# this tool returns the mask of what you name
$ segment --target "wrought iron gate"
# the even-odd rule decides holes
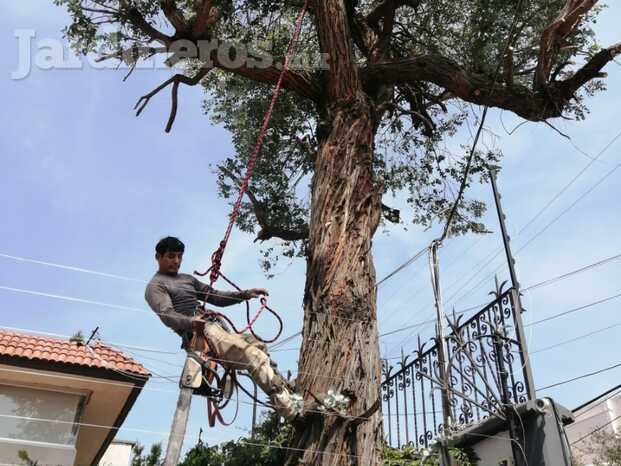
[[[501,286],[497,286],[493,301],[465,321],[464,315],[447,318],[449,332],[444,339],[446,359],[444,365],[446,376],[443,381],[438,337],[425,344],[418,341],[418,348],[398,362],[396,367],[391,366],[385,361],[381,388],[386,441],[393,447],[411,444],[418,448],[427,447],[432,440],[446,430],[445,419],[449,420],[449,429],[456,430],[486,418],[492,414],[504,418],[507,406],[526,401],[534,396],[529,362],[525,348],[520,303],[517,292],[512,288],[504,292]],[[442,391],[448,395],[449,414],[443,412]]]

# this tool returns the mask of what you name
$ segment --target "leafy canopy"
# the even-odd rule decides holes
[[[437,0],[347,0],[350,38],[368,98],[374,106],[376,125],[374,166],[377,183],[390,205],[393,195],[408,202],[407,216],[384,205],[384,220],[427,227],[446,218],[462,178],[469,148],[457,135],[460,129],[477,125],[479,116],[472,103],[498,106],[535,121],[562,115],[566,118],[584,119],[586,110],[583,97],[603,88],[599,71],[614,55],[604,56],[595,41],[592,25],[601,9],[586,0]],[[272,92],[275,78],[301,4],[298,0],[273,1],[263,0],[53,0],[68,10],[71,20],[64,32],[76,51],[124,61],[128,67],[162,53],[186,75],[167,84],[202,84],[205,91],[204,109],[214,123],[221,124],[231,132],[234,151],[215,166],[219,193],[229,200],[237,188]],[[312,2],[296,50],[294,68],[283,85],[288,91],[279,99],[238,225],[242,230],[256,233],[259,240],[279,238],[285,256],[303,255],[309,220],[309,204],[315,155],[329,121],[324,87],[331,71],[320,66],[331,45],[321,44],[317,31],[317,12]],[[229,52],[229,59],[245,54],[260,61],[262,69],[224,66],[214,51],[201,59],[179,53],[178,40],[195,45],[201,40],[245,45]],[[473,198],[461,202],[452,234],[487,231],[480,221],[486,204]],[[501,156],[490,133],[484,134],[484,147],[476,153],[468,183],[486,180],[488,169],[498,166]],[[265,250],[265,269],[269,269],[274,258],[271,245]],[[376,68],[388,62],[386,73]],[[588,63],[581,71],[576,60]],[[563,13],[568,21],[557,23]],[[174,120],[175,105],[168,125]]]

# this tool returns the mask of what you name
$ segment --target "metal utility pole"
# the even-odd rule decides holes
[[[516,261],[512,254],[510,237],[507,232],[506,217],[502,209],[501,200],[496,181],[497,174],[495,170],[490,170],[490,179],[506,257],[512,286],[512,293],[511,297],[514,304],[514,316],[516,327],[516,333],[528,399],[532,400],[535,396],[535,389],[521,314],[523,311],[521,301],[520,286],[515,268]],[[508,424],[511,441],[511,448],[516,466],[523,466],[527,462],[524,453],[524,440],[518,429],[519,414],[511,407],[508,383],[508,374],[506,370],[504,358],[504,348],[505,328],[500,333],[497,328],[494,333],[494,343],[497,367],[500,380],[501,399]]]
[[[430,266],[436,311],[436,335],[438,352],[439,374],[442,385],[441,390],[442,406],[444,429],[445,435],[449,434],[452,421],[452,414],[450,401],[448,365],[446,347],[446,343],[443,325],[445,317],[440,280],[439,267],[437,252],[440,242],[435,241],[431,244],[430,255]],[[442,466],[449,466],[451,461],[446,442],[441,441],[440,453]]]
[[[178,466],[182,446],[185,435],[189,414],[193,392],[193,388],[188,388],[181,386],[180,392],[170,432],[166,454],[163,466]]]
[[[506,417],[508,425],[509,436],[511,440],[511,448],[515,466],[527,466],[526,461],[524,445],[524,440],[519,431],[518,426],[518,419],[515,418],[520,415],[512,408],[510,394],[508,386],[508,379],[509,375],[506,369],[504,358],[505,358],[504,349],[504,331],[500,332],[495,328],[493,338],[493,342],[495,350],[495,356],[497,368],[499,376],[500,392],[501,401],[503,405],[503,413]]]
[[[436,335],[438,347],[438,351],[439,373],[442,384],[442,390],[443,419],[445,426],[445,430],[449,428],[451,421],[451,409],[449,391],[448,364],[446,350],[446,344],[443,325],[445,317],[440,280],[437,250],[439,243],[434,241],[431,246],[431,252],[430,263],[436,311]]]
[[[254,382],[253,397],[252,421],[251,438],[255,439],[256,430],[257,412],[257,399],[258,395],[257,384],[255,383]]]
[[[521,300],[520,287],[515,268],[516,261],[513,256],[511,248],[510,237],[507,232],[506,223],[506,216],[502,210],[501,199],[497,186],[496,179],[497,174],[495,170],[490,170],[490,177],[493,194],[500,227],[513,290],[512,296],[515,306],[516,337],[519,343],[521,361],[525,380],[528,399],[534,399],[536,395],[535,390],[534,381],[532,373],[525,335],[523,321],[521,315],[523,311]]]

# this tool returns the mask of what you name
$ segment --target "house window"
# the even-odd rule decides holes
[[[46,464],[45,458],[58,458],[59,453],[63,458],[68,454],[73,457],[77,433],[77,424],[83,397],[74,394],[16,386],[0,385],[0,452],[0,459],[5,461],[10,458],[4,458],[5,453],[13,457],[17,451],[22,450],[36,452],[36,458],[42,464]]]

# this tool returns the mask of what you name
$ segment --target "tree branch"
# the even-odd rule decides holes
[[[423,81],[435,84],[447,90],[454,96],[471,103],[510,110],[528,121],[539,121],[562,116],[563,110],[581,86],[591,80],[602,76],[601,69],[617,55],[621,52],[621,43],[599,52],[571,77],[564,81],[550,83],[544,89],[535,91],[518,84],[511,85],[495,83],[491,77],[481,74],[468,72],[452,60],[439,55],[427,55],[371,64],[362,69],[361,73],[365,86],[373,88],[381,84],[413,84]]]
[[[377,3],[369,13],[366,18],[367,23],[372,27],[376,29],[379,27],[379,21],[389,13],[391,9],[398,9],[404,6],[409,6],[415,10],[419,5],[421,0],[382,0],[378,3]]]
[[[192,34],[194,38],[199,39],[204,36],[208,29],[216,23],[219,18],[220,14],[219,10],[213,6],[212,0],[203,0],[196,17],[192,30]]]
[[[307,239],[309,234],[308,226],[304,225],[298,230],[283,227],[276,225],[270,223],[269,219],[268,206],[263,202],[257,199],[252,190],[247,189],[246,194],[249,199],[258,224],[261,227],[254,241],[264,241],[273,238],[279,238],[288,241],[294,241]],[[225,167],[219,165],[218,169],[238,186],[241,186],[241,180],[231,171]]]
[[[400,221],[400,210],[396,209],[394,209],[382,203],[381,205],[382,213],[383,218],[392,223],[398,224]]]
[[[539,54],[537,66],[534,78],[534,86],[535,90],[539,90],[545,87],[549,81],[550,73],[565,39],[573,32],[578,25],[581,19],[597,2],[597,0],[566,0],[566,4],[557,17],[543,32],[541,37]]]
[[[178,89],[180,82],[189,86],[195,86],[202,80],[212,68],[201,68],[194,77],[189,77],[182,74],[177,74],[166,81],[149,93],[141,97],[137,102],[134,108],[136,111],[136,116],[139,116],[147,105],[152,97],[171,84],[172,84],[171,109],[165,130],[168,133],[171,129],[176,117],[178,105]]]
[[[327,76],[327,100],[334,102],[352,99],[361,89],[361,83],[355,59],[352,43],[350,24],[348,18],[348,8],[345,0],[324,0],[317,2],[316,21],[320,52],[328,54],[330,70]]]
[[[163,33],[152,26],[144,17],[136,7],[130,7],[127,11],[126,19],[129,21],[144,34],[152,40],[159,42],[168,47],[171,43],[173,38]]]
[[[600,71],[621,52],[621,42],[600,51],[596,54],[581,68],[569,78],[562,82],[562,86],[566,89],[565,93],[575,93],[575,91],[592,79],[605,77],[605,74]]]
[[[318,101],[322,96],[321,88],[315,76],[308,72],[295,71],[289,70],[283,75],[282,87],[287,90],[314,101]],[[281,72],[281,65],[272,66],[264,68],[244,65],[243,66],[233,67],[223,63],[215,56],[213,59],[214,66],[222,70],[248,78],[254,81],[269,84],[275,84]]]
[[[178,32],[184,32],[189,30],[189,25],[185,19],[183,14],[178,8],[176,4],[175,0],[161,0],[161,7],[163,12],[167,19],[175,29]]]
[[[370,28],[365,19],[360,13],[356,12],[357,1],[349,0],[346,3],[349,25],[354,43],[365,57],[369,58],[371,49],[377,38],[377,34]]]

